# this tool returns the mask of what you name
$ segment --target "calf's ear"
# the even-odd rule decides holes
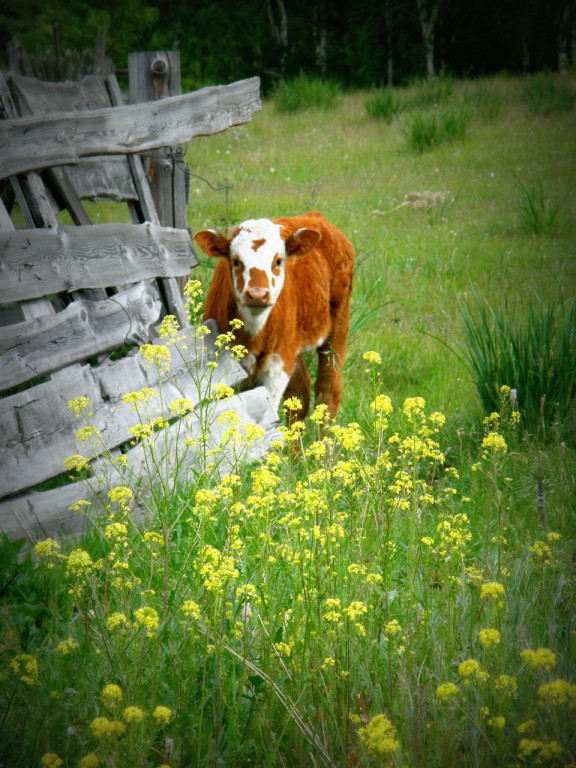
[[[286,254],[289,256],[301,256],[306,254],[320,242],[321,238],[321,233],[316,230],[310,229],[302,228],[295,231],[285,242]]]
[[[230,240],[220,233],[215,230],[205,230],[197,232],[194,236],[194,240],[206,254],[215,257],[229,257],[229,252]]]

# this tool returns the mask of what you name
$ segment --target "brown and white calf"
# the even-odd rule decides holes
[[[310,399],[310,378],[302,356],[304,350],[317,349],[318,368],[315,386],[316,403],[325,403],[334,416],[338,411],[341,398],[341,370],[347,350],[354,257],[354,249],[349,240],[320,213],[314,212],[289,218],[248,220],[239,225],[229,238],[213,230],[199,231],[194,239],[204,252],[219,259],[205,303],[204,319],[214,318],[221,333],[228,332],[232,319],[242,319],[244,326],[234,333],[236,342],[245,346],[249,352],[243,363],[253,384],[263,384],[269,393],[272,404],[277,409],[281,401],[291,397],[299,397],[303,407],[292,418],[303,418],[308,411]]]

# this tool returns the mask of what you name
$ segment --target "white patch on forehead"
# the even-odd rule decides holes
[[[281,226],[267,219],[251,219],[240,224],[237,232],[230,243],[230,255],[240,260],[241,264],[233,268],[234,285],[239,312],[245,324],[245,329],[251,336],[255,336],[262,330],[273,306],[278,298],[284,284],[285,273],[283,263],[273,268],[277,256],[285,258],[285,242],[281,236]],[[257,281],[258,286],[269,288],[270,308],[255,313],[244,301],[253,279]],[[237,271],[241,269],[241,279]]]
[[[238,232],[232,241],[230,247],[231,253],[240,257],[247,268],[256,267],[267,270],[270,266],[273,258],[277,253],[284,255],[285,246],[280,234],[281,226],[273,223],[268,219],[247,220],[241,224]]]

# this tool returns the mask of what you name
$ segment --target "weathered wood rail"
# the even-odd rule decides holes
[[[24,534],[29,538],[80,531],[83,520],[68,507],[95,490],[89,479],[40,492],[34,487],[63,473],[63,459],[80,451],[76,436],[79,424],[67,408],[68,401],[85,395],[91,400],[92,422],[103,440],[81,445],[83,455],[96,465],[105,454],[126,451],[127,463],[137,478],[144,460],[142,445],[127,450],[135,415],[121,396],[141,388],[162,389],[162,397],[155,398],[149,417],[170,419],[169,402],[180,397],[197,402],[206,395],[197,389],[198,371],[206,370],[206,362],[214,355],[213,334],[199,344],[187,326],[181,286],[197,262],[186,222],[185,199],[178,195],[178,211],[160,212],[155,202],[162,197],[152,186],[140,153],[161,150],[172,152],[197,135],[214,133],[247,121],[260,106],[258,78],[174,96],[159,91],[161,100],[125,105],[114,76],[89,76],[78,82],[48,83],[8,73],[0,76],[0,317],[0,528],[13,537]],[[161,382],[137,354],[137,345],[155,340],[159,323],[165,314],[173,314],[183,328],[182,339],[189,338],[189,351],[177,357]],[[243,424],[254,421],[264,427],[266,438],[250,448],[252,456],[261,455],[275,434],[276,419],[262,389],[236,395],[227,403],[214,406],[213,419],[224,409],[235,408]],[[103,198],[127,203],[133,223],[93,224],[83,201]],[[165,466],[193,467],[198,460],[193,451],[180,451],[175,435],[181,433],[184,421],[161,431]],[[212,380],[235,384],[245,376],[233,358],[221,356]],[[155,85],[174,59],[172,54],[155,56]],[[126,344],[136,345],[125,358],[112,360],[108,354]],[[184,416],[188,435],[202,429],[196,415]],[[214,421],[208,440],[215,445],[225,428]],[[66,210],[74,225],[62,225],[60,211]],[[112,469],[107,481],[114,483],[121,476]],[[167,221],[184,222],[176,226],[161,226]]]

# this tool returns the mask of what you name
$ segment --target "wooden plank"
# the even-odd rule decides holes
[[[0,304],[38,297],[61,291],[71,291],[83,288],[100,288],[158,277],[174,277],[187,274],[195,261],[189,231],[161,227],[147,222],[139,225],[119,224],[107,224],[34,230],[0,231]]]
[[[0,92],[0,99],[8,92],[13,111],[8,116],[13,117],[27,115],[43,115],[61,111],[78,110],[91,110],[109,107],[115,105],[110,90],[112,82],[119,91],[114,75],[105,79],[99,76],[88,76],[77,82],[48,82],[26,77],[12,73],[6,73],[6,89]],[[81,160],[78,166],[70,168],[66,171],[80,199],[104,197],[120,201],[137,199],[137,195],[132,178],[127,158],[120,155]]]
[[[108,199],[120,202],[137,200],[138,196],[129,167],[129,157],[119,155],[80,159],[78,166],[71,166],[67,168],[69,178],[81,199],[93,199],[97,198]]]
[[[6,81],[11,94],[20,115],[29,114],[48,114],[72,109],[79,110],[92,110],[110,107],[110,99],[105,80],[99,76],[93,75],[87,76],[78,81],[56,82],[49,82],[8,72],[6,76]]]
[[[69,506],[82,499],[91,500],[93,504],[93,514],[104,514],[103,503],[107,502],[106,495],[108,489],[124,482],[126,478],[110,466],[105,483],[90,479],[45,492],[32,492],[16,496],[0,501],[0,528],[11,538],[27,536],[31,544],[46,537],[59,538],[63,535],[78,535],[86,528],[86,517],[70,511]],[[226,422],[218,424],[218,418],[224,411],[235,410],[240,418],[240,433],[247,424],[259,424],[265,432],[262,438],[240,449],[240,463],[259,459],[279,437],[276,416],[271,406],[265,389],[261,387],[234,396],[227,402],[218,403],[212,416],[209,444],[210,448],[217,446],[227,428]],[[165,477],[172,477],[178,461],[178,480],[183,483],[194,478],[187,471],[198,466],[198,456],[193,448],[184,450],[183,442],[177,438],[184,432],[188,436],[198,435],[199,425],[196,415],[192,414],[180,423],[172,425],[166,433],[158,433],[157,438],[159,445],[179,445],[178,452],[170,450],[162,463],[162,470]],[[133,478],[131,485],[138,477],[142,477],[145,489],[150,479],[144,471],[144,452],[140,446],[126,453],[129,469]],[[215,469],[218,474],[223,475],[237,465],[236,450],[228,445],[219,454],[221,460]]]
[[[29,321],[0,327],[0,390],[10,388],[73,363],[116,348],[126,343],[143,343],[149,341],[150,326],[160,318],[161,304],[156,288],[140,283],[103,301],[88,301],[82,298],[73,302],[61,312]]]
[[[3,455],[3,470],[0,474],[0,497],[25,489],[61,473],[64,459],[78,452],[90,459],[133,438],[129,430],[139,420],[129,404],[123,403],[123,395],[129,391],[158,387],[158,374],[156,368],[148,367],[141,356],[136,355],[117,361],[106,361],[97,368],[85,365],[63,370],[57,378],[0,400],[0,422],[3,428],[0,434],[0,451]],[[213,350],[211,337],[194,353],[193,329],[186,329],[182,334],[183,343],[189,347],[180,354],[173,350],[171,370],[161,378],[162,397],[152,398],[148,404],[145,419],[150,420],[169,415],[168,403],[184,396],[196,404],[206,393],[199,394],[197,387],[198,372],[205,371],[206,358]],[[68,401],[82,396],[88,397],[92,404],[93,415],[89,421],[103,435],[100,442],[79,444],[75,433],[85,422],[71,417],[67,405]],[[214,373],[213,382],[224,381],[232,386],[246,377],[239,363],[224,355]]]
[[[253,113],[261,108],[259,92],[259,78],[251,78],[224,86],[212,86],[187,94],[167,98],[161,101],[114,107],[86,112],[59,112],[44,116],[23,117],[0,121],[0,178],[30,171],[65,164],[75,164],[84,156],[141,152],[184,143],[199,135],[209,135],[250,120]]]
[[[168,146],[145,157],[145,161],[149,166],[150,188],[161,225],[179,228],[185,228],[187,224],[186,213],[184,154],[181,146]],[[128,58],[129,72],[129,95],[131,104],[154,101],[181,94],[180,70],[180,55],[178,51],[151,51],[130,54]],[[189,276],[184,276],[178,281],[174,279],[162,280],[161,287],[170,314],[174,314],[180,323],[184,325],[185,309],[182,298],[182,289]]]
[[[141,157],[135,154],[131,154],[126,156],[134,183],[136,188],[138,200],[133,207],[133,214],[136,221],[149,221],[153,223],[160,224],[160,222],[151,191],[149,181],[147,175],[143,169]],[[106,80],[111,100],[113,106],[122,106],[124,103],[122,97],[116,78],[110,75]]]

